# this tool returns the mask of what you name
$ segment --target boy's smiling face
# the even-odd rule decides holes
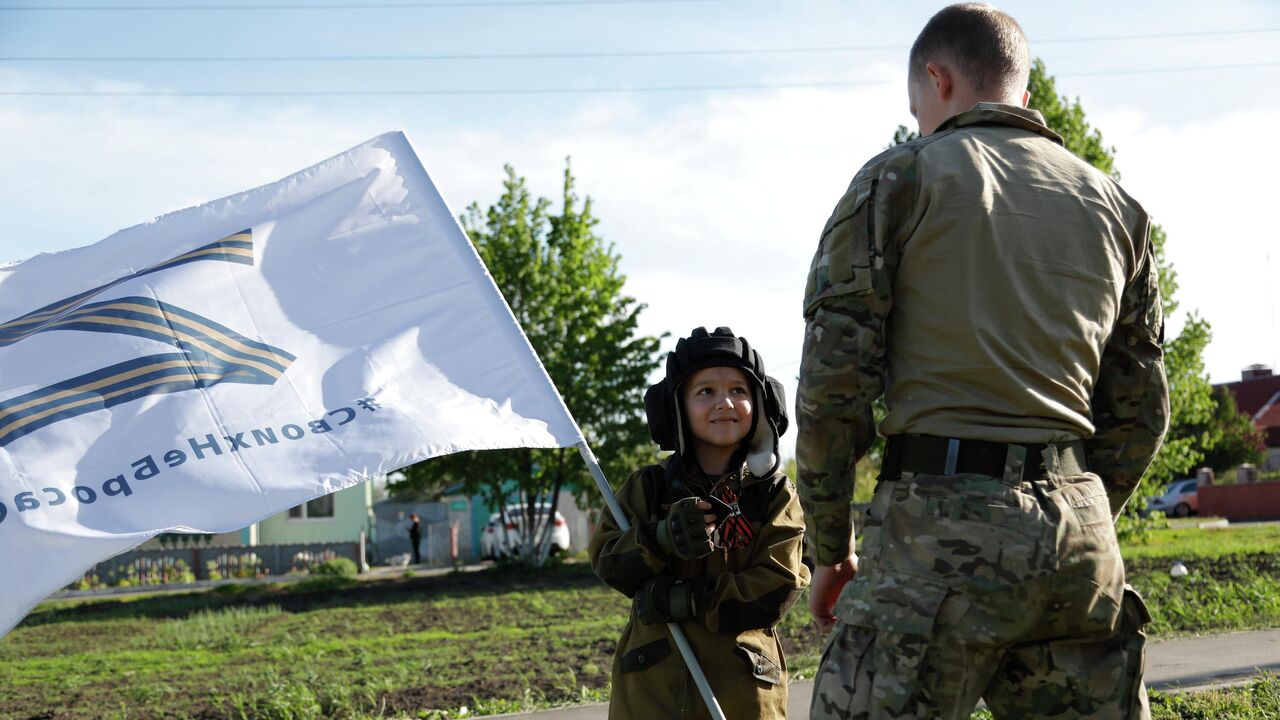
[[[752,428],[753,397],[750,383],[743,371],[732,367],[710,367],[696,372],[682,385],[681,394],[683,410],[695,443],[703,443],[719,449],[735,449]]]

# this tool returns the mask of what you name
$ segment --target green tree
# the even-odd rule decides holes
[[[1224,388],[1215,388],[1213,395],[1214,405],[1207,422],[1188,428],[1188,433],[1198,441],[1197,449],[1204,455],[1198,466],[1207,466],[1220,473],[1244,463],[1264,464],[1267,454],[1264,432],[1255,425],[1249,416],[1239,410],[1234,396]],[[1182,475],[1193,475],[1196,467],[1183,468]]]
[[[657,364],[659,338],[637,335],[638,316],[645,306],[624,293],[625,276],[619,271],[619,254],[598,235],[590,198],[578,199],[570,167],[565,167],[560,210],[554,213],[549,199],[532,197],[523,178],[507,165],[503,196],[484,212],[474,202],[459,219],[609,477],[618,482],[632,469],[655,458],[642,413],[643,392]],[[562,489],[572,491],[588,504],[599,506],[598,492],[575,448],[549,450],[525,449],[460,453],[426,461],[405,469],[406,480],[392,487],[394,495],[436,494],[443,488],[460,482],[467,492],[479,495],[505,515],[507,505],[517,496],[525,517],[512,519],[521,529],[520,558],[535,567],[546,560],[555,508]],[[549,504],[550,512],[538,511]]]
[[[1047,125],[1063,138],[1065,146],[1075,154],[1101,171],[1117,179],[1121,177],[1114,164],[1114,148],[1104,144],[1100,131],[1090,126],[1078,98],[1073,101],[1057,94],[1055,80],[1047,73],[1043,60],[1035,59],[1032,65],[1028,86],[1029,96],[1028,107],[1038,110],[1044,118]]]

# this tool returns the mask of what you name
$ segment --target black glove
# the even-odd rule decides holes
[[[704,557],[712,552],[714,546],[706,530],[705,511],[696,505],[701,501],[696,497],[689,497],[676,501],[671,507],[667,516],[657,523],[656,532],[657,542],[664,552],[688,560]]]
[[[700,606],[703,584],[697,580],[677,579],[667,575],[660,575],[647,582],[636,595],[637,616],[640,622],[645,624],[675,622],[697,618],[702,609]]]

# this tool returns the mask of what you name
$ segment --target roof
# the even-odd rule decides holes
[[[1280,375],[1272,375],[1267,377],[1256,378],[1229,383],[1217,386],[1231,392],[1235,396],[1238,408],[1252,417],[1265,407],[1280,393]],[[1280,398],[1271,407],[1273,408],[1280,404]],[[1269,411],[1266,416],[1271,417],[1273,413]],[[1259,424],[1263,427],[1269,426]],[[1273,424],[1280,424],[1279,421]]]
[[[1216,386],[1232,393],[1235,397],[1239,410],[1249,415],[1257,427],[1263,431],[1265,438],[1265,445],[1270,448],[1280,448],[1280,375],[1269,375]]]

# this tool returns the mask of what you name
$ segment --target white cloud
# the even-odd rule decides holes
[[[1280,303],[1276,299],[1280,266],[1280,227],[1274,219],[1274,168],[1280,167],[1280,147],[1255,140],[1260,130],[1280,124],[1280,109],[1230,114],[1210,122],[1173,125],[1169,118],[1145,116],[1131,111],[1113,116],[1099,114],[1096,124],[1106,130],[1108,141],[1116,144],[1124,185],[1168,233],[1168,257],[1178,274],[1180,311],[1169,329],[1178,329],[1186,312],[1197,311],[1211,323],[1215,337],[1205,353],[1206,368],[1214,382],[1238,381],[1241,368],[1251,363],[1280,364]]]
[[[533,125],[521,136],[429,125],[424,133],[408,127],[427,165],[457,212],[473,198],[487,204],[500,192],[501,164],[511,162],[539,193],[557,200],[564,157],[571,155],[581,193],[593,196],[602,234],[617,247],[630,280],[628,291],[647,304],[642,331],[681,336],[694,326],[726,324],[753,340],[793,393],[802,328],[799,306],[807,269],[822,224],[860,163],[884,147],[894,125],[906,115],[897,85],[842,91],[795,90],[715,97],[651,122],[629,98],[604,99],[563,122]],[[83,244],[166,211],[197,203],[273,180],[389,128],[371,117],[335,118],[297,107],[263,111],[233,100],[146,100],[36,104],[0,111],[0,153],[11,181],[0,236],[25,238],[16,248],[4,247],[3,255],[18,256]]]
[[[500,146],[505,157],[543,193],[555,199],[564,156],[571,154],[580,190],[593,196],[602,234],[617,245],[629,278],[628,291],[650,306],[642,318],[643,333],[671,332],[667,348],[697,325],[728,325],[752,341],[793,398],[803,329],[800,307],[808,267],[824,222],[858,167],[888,144],[895,124],[910,119],[897,85],[845,91],[797,90],[716,98],[648,124],[627,113],[625,100],[610,110],[595,109],[576,118],[569,126],[515,141],[495,136],[473,136],[462,144],[441,143],[437,166],[455,169],[440,176],[461,177],[483,197],[491,197],[497,186],[492,163],[471,174],[462,169],[469,159]],[[794,432],[783,443],[792,453]]]
[[[0,258],[19,259],[38,252],[84,245],[155,216],[262,184],[340,151],[371,135],[350,124],[316,119],[297,109],[249,112],[236,102],[147,99],[103,102],[39,101],[0,108],[0,173],[7,191],[0,203]]]
[[[489,125],[454,125],[419,110],[395,114],[349,106],[335,114],[335,103],[293,106],[210,99],[22,102],[0,110],[0,176],[9,190],[0,207],[0,259],[84,244],[163,212],[269,182],[386,130],[405,126],[455,212],[474,199],[486,205],[501,191],[501,165],[511,162],[538,194],[557,200],[564,158],[571,155],[580,193],[593,196],[602,234],[621,252],[630,292],[648,305],[641,330],[683,336],[695,325],[727,324],[752,340],[792,395],[803,330],[799,306],[808,265],[822,224],[859,165],[885,147],[896,124],[908,121],[901,69],[885,65],[867,68],[869,74],[894,80],[888,85],[836,90],[802,90],[716,95],[655,113],[649,97],[594,97],[554,117],[532,115],[518,132],[498,133]],[[1184,308],[1200,308],[1216,329],[1208,363],[1215,380],[1229,379],[1247,362],[1277,362],[1277,342],[1264,253],[1274,252],[1276,230],[1258,210],[1268,206],[1266,170],[1280,165],[1275,147],[1251,142],[1246,155],[1231,146],[1280,121],[1280,112],[1260,113],[1177,127],[1115,108],[1090,118],[1120,150],[1126,186],[1170,232],[1170,254],[1180,273]]]

